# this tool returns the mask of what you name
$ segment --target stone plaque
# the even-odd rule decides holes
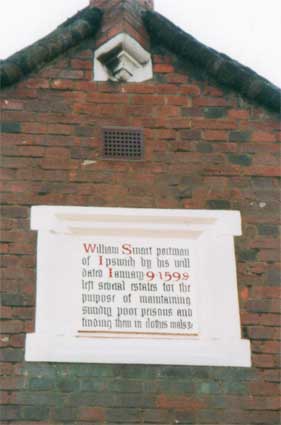
[[[38,231],[37,261],[36,321],[35,332],[26,336],[26,361],[125,363],[250,366],[250,351],[249,342],[241,338],[234,245],[232,236],[241,234],[240,213],[231,211],[203,211],[65,207],[40,207],[32,207],[31,222],[32,229]]]

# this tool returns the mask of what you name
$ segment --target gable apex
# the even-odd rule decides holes
[[[119,6],[124,5],[128,5],[132,4],[144,9],[148,9],[153,10],[154,8],[154,0],[111,0],[109,3],[108,0],[90,0],[90,7],[94,7],[103,9],[109,6],[111,7],[119,4]]]
[[[14,54],[7,59],[0,62],[0,85],[2,89],[14,84],[24,78],[32,72],[38,70],[68,50],[90,37],[94,37],[94,45],[96,50],[119,34],[127,34],[134,40],[147,52],[151,52],[151,42],[162,46],[180,59],[182,63],[191,63],[220,85],[233,90],[247,99],[263,106],[275,112],[280,113],[280,106],[281,92],[279,88],[249,68],[232,59],[226,55],[206,46],[187,33],[182,30],[163,16],[153,10],[155,3],[151,0],[90,0],[90,5],[59,26],[56,30],[32,45]],[[135,63],[125,52],[122,56],[122,61],[130,67]],[[127,72],[122,69],[121,73],[124,77]]]

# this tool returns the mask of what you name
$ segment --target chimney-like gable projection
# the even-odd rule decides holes
[[[142,20],[142,12],[153,9],[153,1],[137,0],[117,0],[110,2],[102,0],[92,0],[89,5],[100,8],[104,11],[103,26],[97,40],[97,49],[94,55],[94,81],[101,81],[132,82],[142,82],[153,78],[152,60],[149,51],[149,39],[144,27]]]

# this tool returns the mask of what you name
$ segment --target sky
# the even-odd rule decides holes
[[[162,14],[203,43],[235,59],[254,70],[281,88],[281,0],[155,0],[155,10]],[[4,59],[19,50],[31,44],[53,30],[65,20],[89,4],[89,0],[0,0],[1,9],[0,20],[0,58]]]

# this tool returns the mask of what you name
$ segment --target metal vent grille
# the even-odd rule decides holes
[[[133,161],[142,160],[144,156],[144,146],[143,129],[131,128],[112,127],[103,129],[103,159],[122,160],[131,160]]]

